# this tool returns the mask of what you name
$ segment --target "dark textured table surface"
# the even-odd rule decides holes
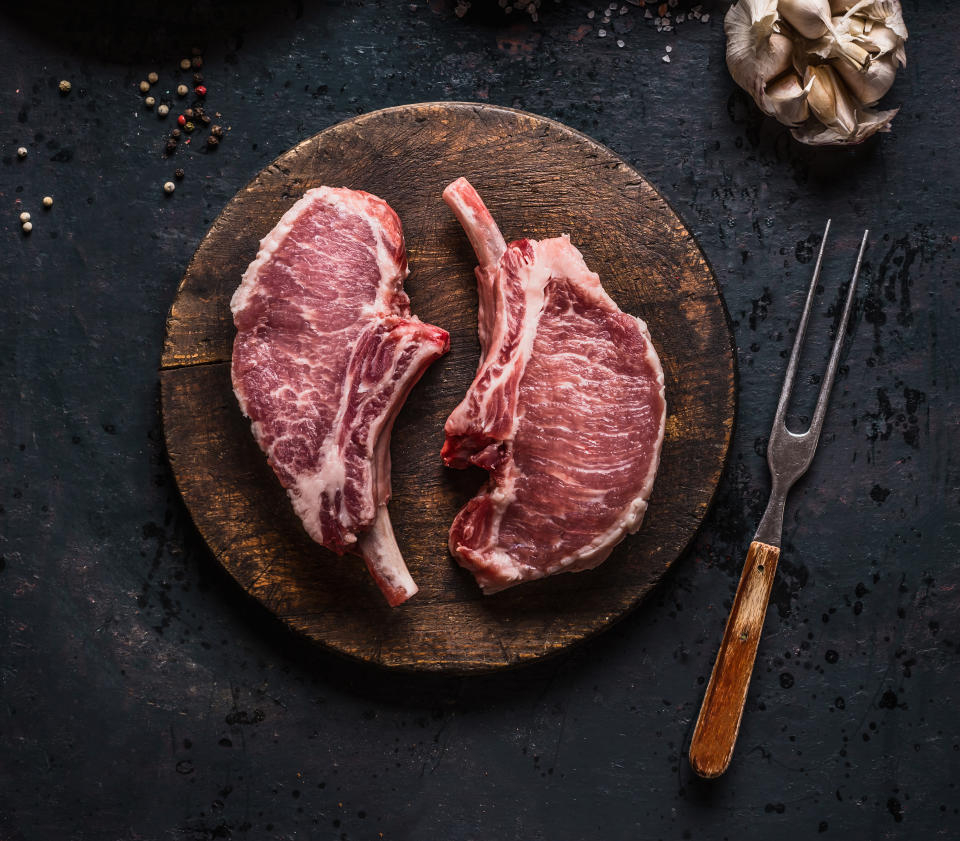
[[[887,100],[904,106],[892,133],[848,151],[801,149],[780,126],[759,117],[724,69],[720,3],[709,19],[659,34],[633,6],[602,39],[585,2],[545,3],[539,22],[476,7],[459,19],[451,3],[77,4],[78,8],[34,0],[0,17],[0,180],[4,313],[0,347],[0,839],[547,839],[957,838],[960,743],[956,713],[960,587],[957,448],[960,167],[957,163],[957,36],[952,4],[906,0],[909,63]],[[696,235],[723,288],[739,351],[739,410],[733,449],[718,498],[694,546],[644,605],[615,628],[557,658],[520,670],[467,679],[396,675],[336,659],[293,637],[241,593],[205,550],[171,481],[159,423],[157,369],[166,312],[187,262],[217,212],[256,172],[297,141],[353,114],[407,101],[472,99],[511,105],[559,119],[610,146],[657,185]],[[861,229],[872,231],[853,327],[816,463],[789,503],[781,564],[733,767],[712,784],[694,778],[684,756],[746,549],[769,487],[763,447],[819,233],[828,215],[835,227],[807,360],[818,371]],[[163,158],[167,123],[142,107],[136,85],[154,69],[167,90],[193,44],[202,45],[209,109],[221,111],[226,138],[212,154],[198,140]],[[160,188],[178,165],[186,172],[170,198]],[[22,235],[17,215],[32,212],[33,235]]]

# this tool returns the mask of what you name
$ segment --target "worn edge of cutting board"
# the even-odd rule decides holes
[[[514,666],[561,650],[606,628],[633,608],[689,545],[711,503],[729,452],[735,411],[736,365],[729,319],[712,272],[695,242],[674,212],[640,174],[596,141],[555,121],[501,106],[451,102],[408,105],[377,111],[340,123],[300,143],[263,170],[228,203],[193,256],[171,307],[160,372],[164,433],[173,473],[193,520],[215,556],[244,589],[294,630],[341,654],[390,668],[465,673]],[[441,188],[460,174],[468,177],[489,205],[507,238],[556,236],[567,231],[620,307],[648,321],[666,376],[668,415],[661,465],[644,524],[595,571],[553,577],[485,597],[447,552],[446,531],[455,514],[482,484],[482,473],[443,469],[439,457],[444,419],[471,383],[478,356],[474,259],[461,229],[440,199]],[[451,331],[451,353],[428,370],[397,419],[393,439],[393,495],[390,506],[398,541],[422,592],[397,609],[387,607],[359,558],[338,558],[309,540],[253,438],[231,390],[229,364],[234,332],[228,302],[260,240],[305,190],[323,183],[369,190],[391,203],[403,222],[412,274],[406,283],[416,314]]]

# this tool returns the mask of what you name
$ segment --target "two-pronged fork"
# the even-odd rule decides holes
[[[771,496],[749,551],[691,742],[689,758],[694,771],[702,777],[713,778],[723,773],[729,765],[739,728],[779,556],[786,495],[797,479],[805,473],[814,457],[838,363],[869,231],[865,231],[810,428],[800,435],[787,429],[785,421],[806,330],[819,278],[824,251],[830,227],[828,220],[788,365],[767,449],[767,459],[772,478]]]

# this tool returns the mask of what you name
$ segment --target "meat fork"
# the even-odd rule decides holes
[[[865,231],[827,367],[809,429],[801,434],[789,431],[785,421],[806,330],[819,277],[830,225],[828,219],[785,376],[767,448],[767,459],[772,479],[770,499],[750,547],[689,749],[689,760],[695,772],[702,777],[713,778],[723,773],[730,763],[739,728],[779,556],[786,495],[793,484],[806,472],[814,457],[838,363],[869,231]]]

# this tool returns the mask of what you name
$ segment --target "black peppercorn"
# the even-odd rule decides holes
[[[204,114],[202,114],[200,118],[203,124],[205,125],[209,125],[211,121],[211,119],[208,115]]]
[[[221,125],[213,125],[210,130],[211,135],[218,138],[222,137],[223,131]]]
[[[207,143],[208,147],[213,148],[217,147],[219,143],[219,138],[212,134],[207,137]]]
[[[178,128],[174,128],[171,132],[171,137],[174,139],[178,139],[181,135],[181,130]]]
[[[169,155],[175,153],[177,149],[178,145],[176,141],[171,139],[167,141],[166,146],[166,154]]]
[[[199,85],[203,83],[203,75],[196,71],[193,75],[193,79],[194,85]]]
[[[174,173],[175,177],[179,180],[183,180],[185,173],[182,168],[177,168]]]
[[[202,56],[196,55],[192,59],[192,65],[194,69],[200,69],[203,65],[203,61]]]
[[[188,121],[189,120],[193,119],[194,115],[194,111],[192,108],[188,108],[184,111],[184,115]]]

